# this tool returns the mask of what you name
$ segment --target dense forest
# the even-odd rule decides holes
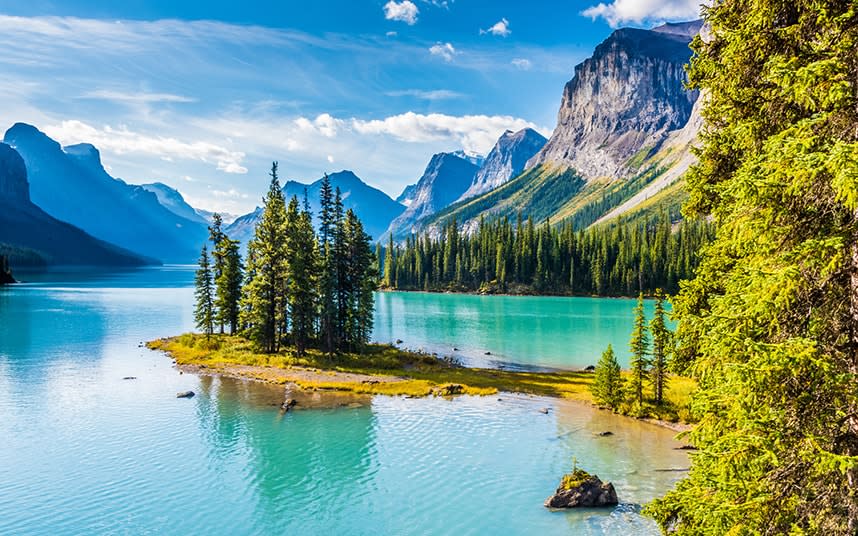
[[[398,246],[390,242],[384,250],[377,248],[383,269],[382,286],[391,289],[436,291],[440,290],[552,294],[572,294],[636,296],[640,291],[649,294],[660,288],[671,293],[678,291],[679,282],[692,276],[697,265],[700,247],[711,239],[714,233],[712,225],[703,220],[672,222],[666,213],[653,219],[595,226],[577,232],[570,222],[555,227],[547,220],[538,225],[532,219],[519,216],[513,224],[507,217],[489,223],[483,219],[474,233],[469,235],[457,226],[455,219],[446,224],[437,239],[427,235],[409,237],[404,245]]]
[[[221,218],[215,217],[209,235],[214,248],[210,256],[207,245],[203,247],[196,276],[196,302],[195,317],[198,328],[210,336],[217,329],[245,336],[264,352],[273,353],[292,346],[300,356],[309,347],[317,347],[327,352],[360,351],[369,340],[373,319],[373,292],[376,288],[378,271],[368,235],[352,210],[344,211],[339,189],[333,190],[327,175],[323,180],[320,196],[320,227],[317,233],[314,228],[306,194],[302,205],[295,196],[287,204],[279,182],[276,163],[272,166],[270,187],[265,197],[262,215],[249,244],[246,265],[240,259],[238,243],[223,233]]]
[[[674,300],[674,313],[678,319],[675,363],[700,383],[692,405],[702,418],[687,437],[696,448],[689,474],[667,495],[646,508],[668,533],[681,535],[774,534],[858,535],[858,127],[858,8],[854,1],[722,0],[703,8],[707,26],[693,42],[694,54],[688,71],[691,87],[702,90],[706,125],[702,132],[697,164],[685,175],[690,198],[683,210],[690,215],[711,215],[717,224],[716,240],[705,249],[697,274]]]

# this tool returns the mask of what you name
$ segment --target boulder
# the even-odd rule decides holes
[[[176,398],[190,398],[196,395],[193,391],[184,391],[176,394]]]
[[[281,410],[284,412],[289,412],[293,407],[297,405],[297,401],[295,399],[291,398],[287,398],[281,405]]]
[[[616,492],[611,483],[604,483],[595,475],[591,475],[580,469],[576,469],[572,473],[565,475],[555,493],[545,501],[544,506],[550,508],[600,507],[618,505],[618,500]]]
[[[584,371],[589,372],[595,372],[596,367],[593,365],[588,365],[584,370]]]

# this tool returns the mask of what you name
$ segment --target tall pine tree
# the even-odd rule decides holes
[[[278,351],[287,327],[286,281],[287,269],[286,263],[287,243],[285,232],[285,203],[277,172],[277,163],[273,162],[271,170],[269,190],[263,200],[263,208],[261,217],[256,227],[254,236],[248,244],[248,270],[253,276],[244,287],[242,314],[247,336],[264,351],[270,353]]]
[[[216,314],[214,303],[214,293],[213,276],[211,268],[207,245],[203,245],[198,263],[199,267],[195,275],[195,293],[196,303],[194,315],[195,322],[198,329],[202,330],[207,337],[213,335]]]
[[[633,330],[630,343],[631,357],[630,363],[631,373],[629,380],[629,390],[633,394],[635,401],[639,407],[643,405],[644,399],[643,393],[644,387],[644,383],[647,379],[648,375],[649,360],[647,356],[649,352],[649,340],[645,315],[643,294],[641,293],[638,298],[637,304],[634,311],[635,318]]]
[[[650,376],[653,388],[654,402],[659,405],[663,403],[667,379],[668,362],[670,355],[672,333],[667,326],[665,316],[665,295],[659,288],[656,292],[654,316],[650,323],[650,330],[652,337],[652,355]]]

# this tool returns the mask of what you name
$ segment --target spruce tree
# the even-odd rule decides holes
[[[596,401],[609,407],[615,409],[620,405],[623,399],[623,394],[621,370],[610,343],[596,366],[594,380],[591,390]]]
[[[304,354],[315,334],[316,312],[316,276],[318,268],[316,239],[310,212],[306,209],[299,211],[299,203],[297,197],[292,197],[286,215],[286,238],[288,242],[286,263],[288,267],[287,300],[290,306],[291,318],[291,338],[299,357]]]
[[[654,316],[650,323],[650,330],[652,337],[652,356],[650,376],[653,388],[654,402],[659,405],[663,403],[665,389],[667,382],[667,371],[671,345],[672,334],[666,325],[665,314],[665,295],[659,288],[656,292]]]
[[[248,337],[265,352],[270,353],[278,351],[287,326],[286,280],[287,270],[286,262],[287,244],[285,233],[285,203],[277,172],[277,163],[273,162],[270,174],[271,180],[268,191],[263,201],[263,208],[261,217],[256,227],[254,236],[248,244],[248,271],[253,274],[252,278],[245,286],[243,293],[243,321]]]
[[[213,245],[211,254],[213,278],[215,282],[216,295],[220,296],[220,289],[216,283],[221,279],[224,268],[225,258],[225,252],[222,246],[225,236],[222,229],[222,216],[218,213],[214,213],[212,217],[212,224],[208,227],[209,233],[209,239]],[[217,320],[219,325],[220,333],[223,334],[225,322],[222,314],[217,314]]]
[[[215,280],[215,303],[218,322],[221,326],[228,325],[232,335],[238,331],[241,291],[244,277],[243,268],[238,241],[224,237],[218,248],[222,254],[223,262],[222,272]]]
[[[647,356],[649,352],[649,340],[647,330],[647,325],[644,310],[644,303],[643,294],[640,293],[638,299],[634,312],[635,317],[633,330],[630,342],[631,357],[630,364],[631,372],[629,380],[629,389],[639,409],[643,405],[644,399],[643,393],[644,385],[648,375],[649,360]]]
[[[196,272],[195,277],[195,293],[196,303],[194,315],[196,326],[208,337],[212,335],[214,331],[215,315],[213,277],[207,245],[203,245],[198,263],[199,267]]]
[[[694,39],[689,83],[703,92],[705,125],[696,164],[686,176],[689,196],[686,215],[711,215],[718,231],[714,243],[706,248],[696,276],[674,301],[679,362],[700,381],[694,404],[702,418],[687,437],[696,448],[689,473],[670,493],[647,508],[664,529],[680,535],[766,534],[855,535],[858,531],[858,205],[858,13],[854,1],[722,0],[706,8],[704,37]]]

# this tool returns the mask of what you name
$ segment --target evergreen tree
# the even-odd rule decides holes
[[[239,304],[243,274],[238,241],[231,240],[224,232],[222,228],[222,217],[216,212],[212,219],[212,224],[209,228],[209,238],[212,242],[213,275],[215,286],[215,299],[216,319],[220,329],[220,333],[224,333],[225,326],[229,325],[231,333],[235,333],[238,325]]]
[[[333,191],[329,178],[326,173],[323,178],[320,190],[320,213],[319,250],[321,267],[319,281],[320,319],[320,334],[325,352],[332,353],[336,348],[337,316],[338,311],[337,294],[338,277],[336,272],[337,266],[337,260],[335,256],[335,236],[338,224]]]
[[[238,241],[225,237],[217,247],[223,259],[222,273],[215,280],[215,305],[217,313],[217,318],[222,330],[224,325],[228,325],[231,334],[235,334],[238,329],[241,293],[244,276]]]
[[[610,343],[607,348],[603,353],[596,367],[594,381],[591,388],[593,395],[597,402],[608,406],[614,410],[621,404],[623,397],[621,370]]]
[[[211,256],[213,261],[212,264],[213,278],[215,282],[216,293],[219,297],[217,282],[222,276],[225,261],[223,249],[220,247],[225,237],[222,228],[222,217],[218,212],[212,215],[212,225],[208,226],[209,234],[209,239],[213,245]],[[220,333],[223,334],[225,322],[221,314],[217,314],[217,320],[219,325]]]
[[[286,266],[288,266],[287,301],[290,305],[291,319],[291,338],[299,356],[303,355],[314,336],[316,317],[316,276],[318,265],[315,233],[312,224],[312,216],[308,210],[299,211],[299,203],[297,197],[292,197],[286,215],[286,231],[287,247]]]
[[[371,245],[371,238],[365,233],[362,223],[350,208],[346,213],[343,226],[345,273],[342,293],[345,300],[345,326],[343,338],[343,349],[354,351],[362,350],[365,344],[369,342],[372,330],[374,302],[373,293],[377,284],[376,275],[377,271]]]
[[[254,275],[243,290],[243,320],[248,337],[264,351],[268,353],[273,353],[278,351],[287,326],[286,280],[287,268],[286,264],[287,242],[285,234],[285,203],[277,172],[277,163],[273,162],[270,174],[271,180],[268,192],[263,200],[263,210],[253,238],[248,245],[248,271]]]
[[[705,126],[697,163],[686,176],[690,198],[684,210],[689,214],[712,215],[718,232],[714,243],[707,247],[696,277],[675,300],[679,363],[700,381],[693,406],[703,417],[687,437],[697,449],[689,473],[673,490],[648,508],[664,529],[682,535],[763,534],[855,535],[858,530],[858,265],[858,14],[854,1],[722,0],[705,9],[705,39],[696,38],[689,76],[692,87],[703,90]]]
[[[195,291],[196,303],[194,315],[195,322],[198,329],[202,330],[207,337],[213,334],[215,319],[214,297],[213,278],[207,246],[205,244],[202,249],[199,261],[199,266],[195,276]]]
[[[631,373],[629,381],[629,388],[634,397],[635,401],[639,407],[644,404],[643,389],[648,373],[649,361],[647,356],[649,352],[649,340],[647,332],[647,327],[644,309],[644,303],[643,294],[641,293],[638,298],[637,305],[634,311],[635,318],[633,330],[630,343],[631,357],[630,365],[631,367]]]
[[[655,297],[655,305],[654,316],[650,323],[650,330],[652,337],[652,365],[650,373],[653,390],[655,404],[662,404],[667,380],[667,369],[670,352],[672,335],[666,324],[664,303],[665,299],[664,293],[658,288]]]

